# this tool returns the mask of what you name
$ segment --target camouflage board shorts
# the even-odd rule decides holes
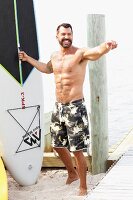
[[[80,150],[86,148],[89,143],[89,127],[87,111],[85,104],[84,99],[80,99],[78,100],[64,104],[56,102],[54,110],[52,114],[51,121],[50,129],[52,140],[52,146],[55,147],[66,147],[71,151],[75,151]]]

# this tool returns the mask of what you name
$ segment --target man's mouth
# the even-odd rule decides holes
[[[59,43],[65,48],[67,48],[71,46],[72,42],[70,39],[64,39]]]
[[[67,39],[63,39],[63,42],[70,42],[71,44],[71,40]]]

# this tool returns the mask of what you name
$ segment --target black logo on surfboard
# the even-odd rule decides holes
[[[12,134],[15,130],[15,133],[13,137],[16,137],[16,142],[17,140],[19,144],[17,149],[16,152],[17,153],[21,152],[35,148],[41,147],[41,138],[40,119],[40,106],[38,105],[34,106],[25,107],[25,109],[20,108],[8,109],[7,111],[13,119],[16,122],[12,128]]]
[[[0,0],[0,66],[3,66],[10,75],[15,79],[22,85],[23,85],[26,80],[31,72],[33,68],[31,65],[25,62],[20,63],[18,57],[18,45],[28,54],[36,59],[39,59],[38,46],[36,28],[36,24],[35,20],[34,9],[33,0],[13,0],[15,1],[7,0]]]

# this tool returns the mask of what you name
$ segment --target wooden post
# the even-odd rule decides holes
[[[92,173],[95,174],[102,173],[106,172],[107,167],[108,149],[108,119],[107,98],[107,83],[106,68],[106,64],[105,55],[98,60],[96,61],[90,61],[89,66],[89,70],[90,92],[90,115],[91,129],[91,133],[92,163]],[[90,47],[94,47],[105,41],[105,16],[100,14],[89,14],[87,20],[87,28],[88,46]]]

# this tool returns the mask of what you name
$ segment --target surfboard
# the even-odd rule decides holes
[[[1,157],[0,158],[0,200],[8,200],[8,187],[7,176],[5,168]]]
[[[32,0],[12,0],[14,1],[6,0],[0,0],[0,28],[1,32],[0,39],[0,91],[1,95],[0,100],[0,150],[6,167],[12,176],[19,184],[24,186],[31,185],[36,183],[42,166],[44,146],[43,123],[43,91],[42,74],[33,67],[28,64],[29,63],[19,61],[18,56],[18,47],[20,46],[23,50],[36,59],[39,59],[39,54],[37,37],[35,13],[34,8],[34,4]]]

